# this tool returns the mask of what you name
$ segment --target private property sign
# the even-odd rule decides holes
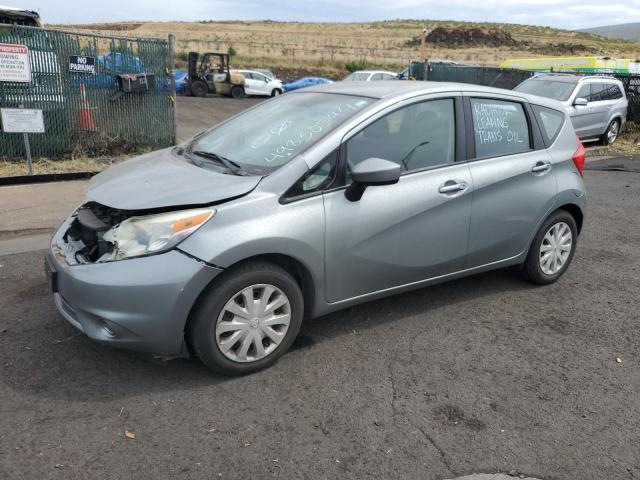
[[[31,73],[29,57],[29,51],[27,47],[23,45],[0,43],[0,82],[18,82],[27,83],[31,82]]]

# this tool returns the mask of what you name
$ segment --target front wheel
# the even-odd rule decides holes
[[[553,283],[564,273],[570,264],[574,255],[577,243],[577,227],[574,217],[568,212],[564,210],[557,210],[543,224],[538,231],[531,245],[524,267],[524,273],[530,282],[542,285]]]
[[[620,124],[619,120],[615,119],[608,125],[607,129],[601,138],[601,143],[604,145],[610,145],[614,143],[617,139],[619,132],[620,128]]]
[[[208,90],[208,86],[206,82],[201,80],[194,80],[190,86],[190,92],[192,96],[199,97],[206,97]]]
[[[282,93],[280,89],[273,89],[271,93],[271,97],[275,97],[280,95]]]
[[[242,98],[245,94],[244,88],[236,85],[237,86],[233,86],[230,93],[231,93],[231,97],[235,99]]]
[[[224,273],[204,295],[191,320],[188,333],[191,346],[204,364],[212,370],[225,375],[240,375],[254,372],[271,365],[288,350],[300,330],[304,309],[303,295],[297,283],[287,272],[277,265],[265,262],[255,262],[230,269]]]

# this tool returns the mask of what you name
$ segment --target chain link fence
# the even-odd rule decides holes
[[[640,75],[631,75],[618,74],[613,75],[622,82],[624,86],[629,105],[627,117],[628,120],[636,123],[640,123]]]
[[[45,133],[30,135],[31,152],[34,157],[58,157],[68,155],[109,155],[171,146],[175,140],[174,113],[174,91],[169,62],[169,46],[167,40],[131,39],[76,33],[13,25],[1,25],[0,30],[0,43],[28,46],[31,69],[31,83],[0,82],[0,106],[4,108],[30,108],[43,110]],[[23,135],[0,132],[0,157],[24,157]]]
[[[492,67],[468,66],[455,65],[435,63],[431,63],[426,70],[426,80],[442,82],[454,82],[465,83],[488,86],[507,89],[512,89],[520,83],[534,75],[534,73],[526,70],[496,68]]]

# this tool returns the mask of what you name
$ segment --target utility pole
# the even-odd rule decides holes
[[[428,29],[426,25],[422,28],[421,40],[420,55],[420,59],[423,63],[426,59],[426,45],[427,41]]]

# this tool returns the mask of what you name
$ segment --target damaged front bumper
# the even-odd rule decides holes
[[[222,270],[206,264],[175,249],[161,254],[103,263],[91,263],[77,260],[75,254],[83,245],[76,244],[66,235],[75,220],[75,216],[70,216],[52,238],[50,251],[47,255],[46,262],[52,279],[51,286],[55,304],[59,312],[73,325],[95,341],[119,347],[148,352],[164,356],[183,356],[187,354],[184,344],[184,330],[189,313],[200,293]]]

